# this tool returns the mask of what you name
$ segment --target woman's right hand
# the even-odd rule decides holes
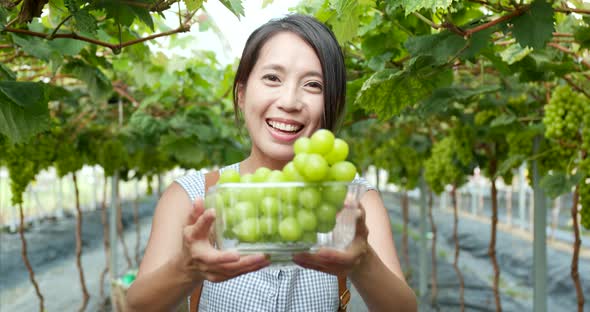
[[[238,252],[234,251],[222,251],[215,248],[210,241],[209,237],[215,218],[215,209],[205,209],[202,199],[197,199],[194,203],[187,224],[183,230],[183,248],[181,266],[183,271],[187,273],[192,279],[207,280],[213,282],[221,282],[246,273],[258,270],[270,264],[269,259],[263,254],[240,256]]]

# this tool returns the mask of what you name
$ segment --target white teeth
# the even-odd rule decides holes
[[[270,120],[269,119],[268,124],[274,128],[284,131],[293,132],[298,131],[301,127],[302,126],[297,126],[295,125],[282,123],[277,121]]]

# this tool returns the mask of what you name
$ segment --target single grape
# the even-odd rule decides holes
[[[338,181],[349,182],[353,181],[357,172],[355,166],[351,162],[345,161],[340,162],[336,163],[330,167],[329,172],[329,177],[331,180]]]
[[[302,209],[297,212],[297,219],[301,227],[304,231],[314,231],[316,230],[318,221],[317,218],[313,212],[309,210]]]
[[[294,163],[295,162],[291,161],[284,166],[283,170],[283,176],[285,179],[285,181],[292,182],[300,182],[305,181],[303,177],[295,167]]]
[[[327,203],[323,203],[317,208],[316,213],[319,223],[324,223],[335,222],[336,218],[337,210],[335,206]]]
[[[258,211],[253,203],[249,201],[240,201],[242,202],[237,202],[233,208],[232,208],[234,211],[237,217],[241,219],[254,218],[258,216]]]
[[[260,230],[260,225],[257,218],[248,218],[244,220],[238,225],[234,228],[234,232],[240,241],[245,242],[253,243],[258,241],[261,235]]]
[[[274,217],[278,216],[280,203],[278,199],[275,197],[268,196],[263,198],[260,202],[260,209],[263,215],[269,217]]]
[[[321,155],[315,154],[308,154],[306,160],[306,165],[303,172],[303,175],[307,181],[314,182],[319,182],[326,178],[328,174],[329,166],[325,159]]]
[[[321,200],[321,194],[317,188],[315,187],[305,187],[299,194],[299,203],[306,209],[310,209],[308,210],[314,209],[320,204]]]
[[[343,161],[347,158],[349,151],[349,146],[344,140],[337,138],[334,140],[334,144],[331,151],[325,156],[326,161],[331,165],[332,165],[338,162]]]
[[[291,242],[298,241],[303,236],[303,231],[300,225],[297,220],[293,217],[287,217],[279,223],[279,234],[281,238],[285,241]]]
[[[311,140],[307,137],[299,137],[295,142],[293,148],[294,146],[294,151],[295,155],[304,153],[305,154],[310,153],[311,151]]]
[[[334,142],[335,138],[332,132],[326,129],[320,129],[315,132],[310,138],[311,142],[311,149],[312,153],[316,153],[321,155],[325,155],[329,153],[332,149]]]
[[[228,183],[239,183],[240,181],[240,175],[236,170],[230,169],[226,169],[228,170],[225,170],[220,173],[218,182],[219,184]]]

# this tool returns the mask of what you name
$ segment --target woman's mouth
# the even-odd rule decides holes
[[[289,134],[293,134],[297,133],[302,130],[304,126],[300,124],[288,123],[268,119],[269,120],[266,120],[267,124],[275,130]]]
[[[272,119],[265,119],[268,126],[269,132],[274,139],[278,142],[280,142],[283,144],[290,144],[302,135],[305,126],[303,124],[293,121],[282,120]]]

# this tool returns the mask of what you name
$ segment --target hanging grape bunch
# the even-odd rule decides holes
[[[587,178],[590,171],[587,158],[590,145],[590,101],[581,94],[573,91],[569,86],[565,85],[557,87],[553,93],[550,101],[545,107],[545,116],[543,119],[546,129],[545,135],[549,138],[558,141],[562,147],[558,149],[560,152],[560,158],[563,162],[567,162],[578,155],[580,146],[583,158],[580,162],[579,169],[584,172]],[[590,186],[587,179],[582,179],[579,186],[580,202],[582,207],[580,212],[581,216],[581,224],[586,228],[590,228]]]
[[[295,157],[280,170],[273,170],[263,167],[257,169],[254,173],[241,176],[234,170],[225,170],[219,175],[218,190],[206,196],[206,206],[218,209],[218,216],[222,216],[223,236],[227,239],[235,239],[244,243],[269,242],[301,242],[316,243],[317,233],[326,233],[332,231],[336,223],[336,217],[343,204],[348,192],[348,184],[354,179],[357,172],[355,165],[347,161],[349,146],[344,140],[337,138],[328,130],[320,129],[309,138],[303,137],[296,140],[294,144]]]

